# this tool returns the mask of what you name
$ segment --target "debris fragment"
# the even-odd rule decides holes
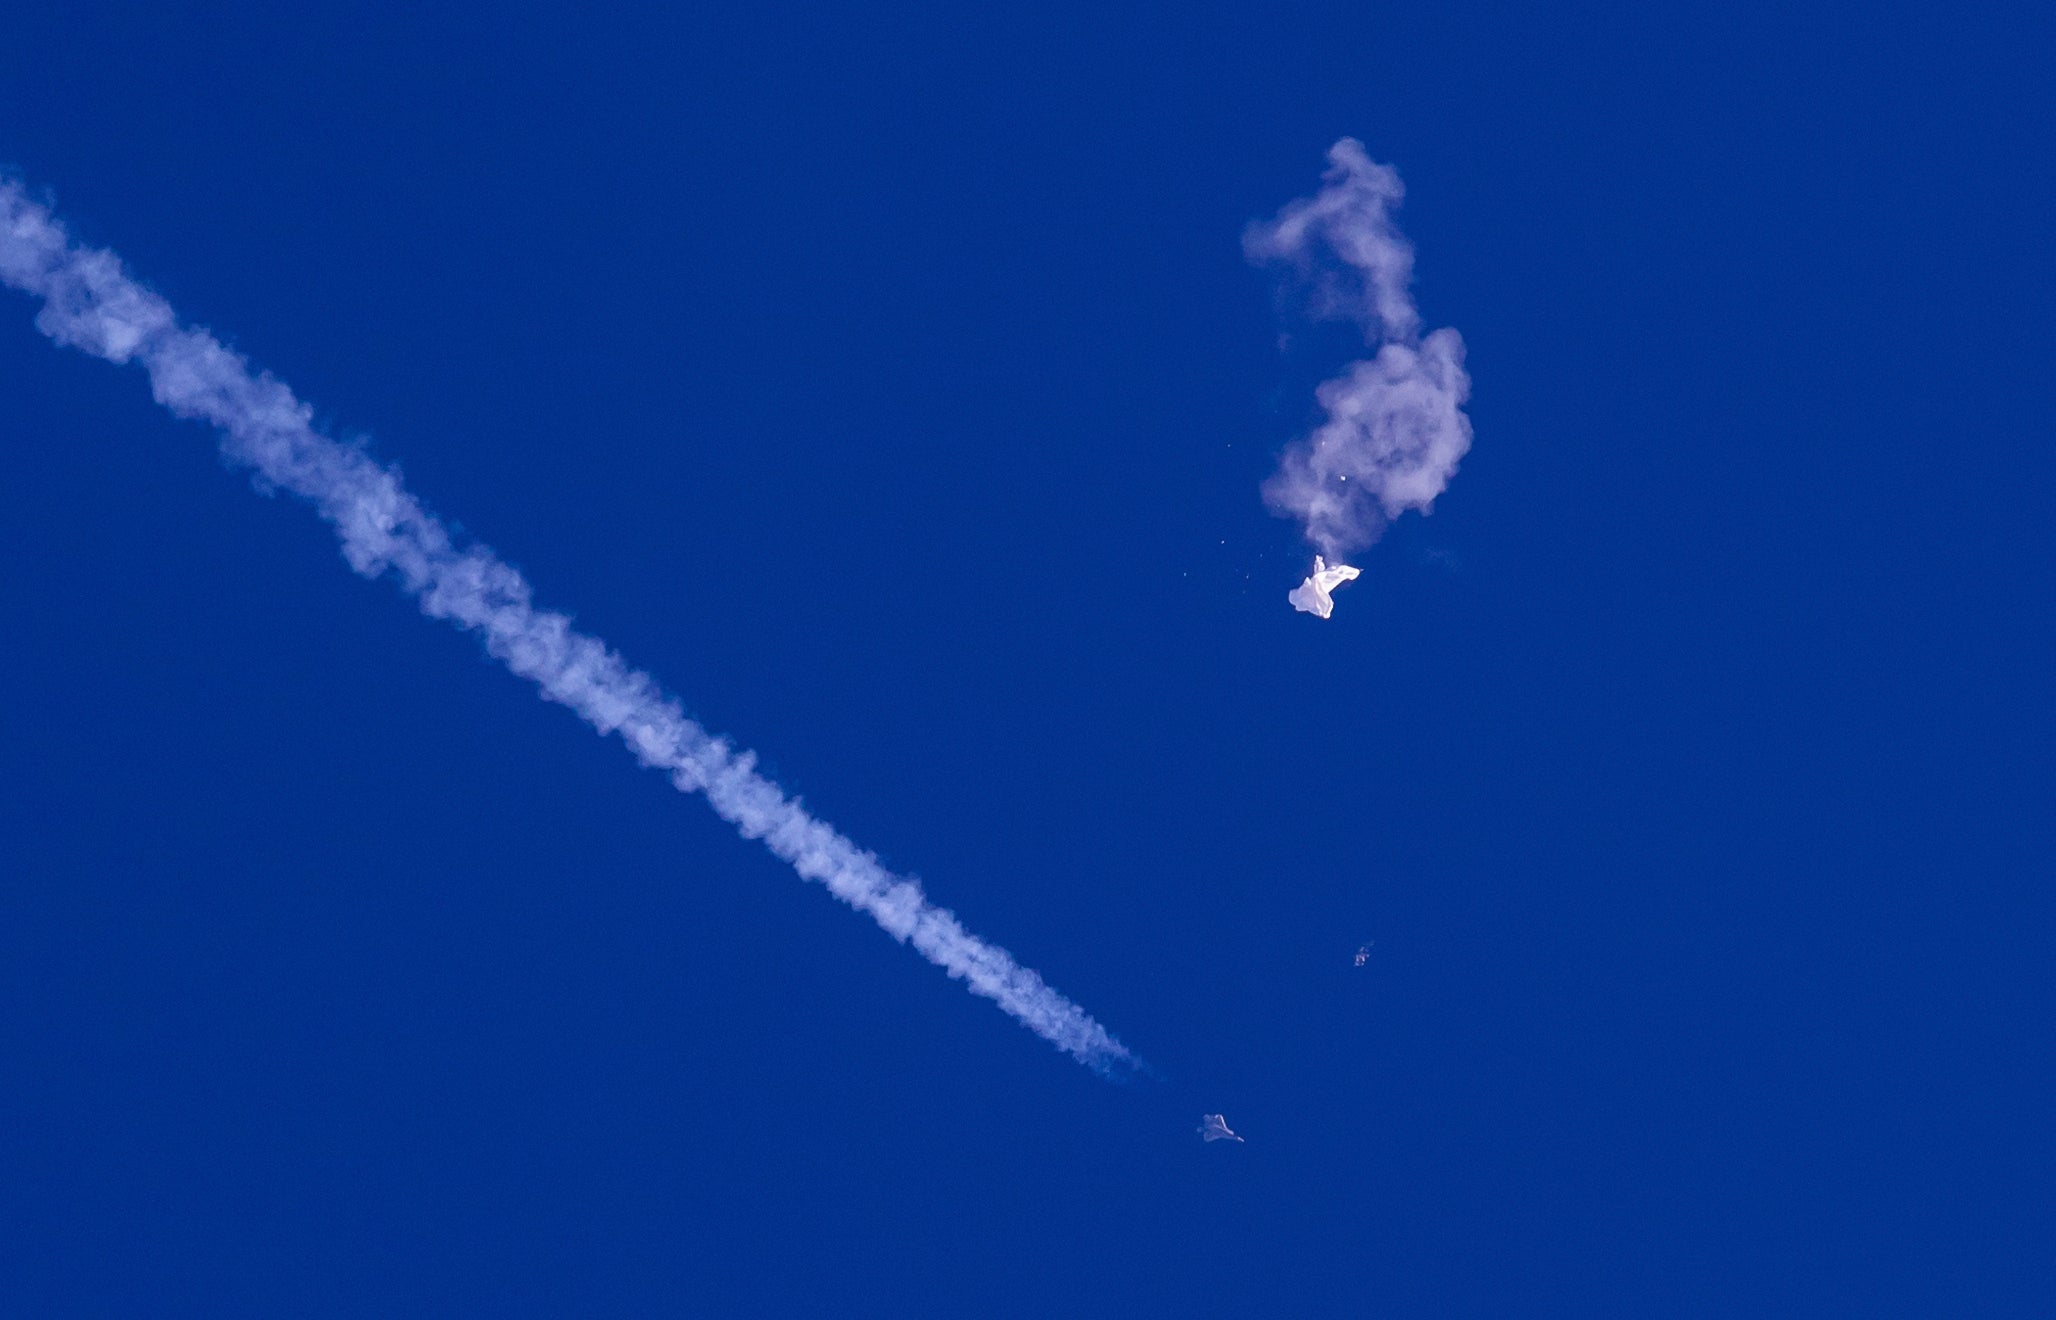
[[[1288,600],[1296,610],[1313,614],[1324,619],[1331,616],[1334,607],[1330,591],[1344,582],[1356,579],[1359,575],[1359,569],[1347,565],[1327,566],[1323,558],[1317,555],[1314,560],[1312,573],[1303,583],[1288,594]]]

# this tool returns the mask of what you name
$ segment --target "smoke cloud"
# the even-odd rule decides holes
[[[147,372],[156,401],[180,418],[203,421],[219,429],[224,456],[252,470],[259,484],[304,498],[334,527],[349,566],[366,577],[392,576],[426,614],[480,635],[489,654],[604,734],[617,734],[644,766],[665,772],[679,791],[702,794],[722,818],[854,908],[1064,1052],[1104,1075],[1117,1077],[1141,1065],[1102,1025],[1001,949],[969,933],[952,913],[933,905],[914,881],[893,874],[754,769],[755,757],[703,729],[647,674],[631,667],[600,641],[574,630],[566,616],[536,608],[526,579],[483,546],[463,545],[404,488],[396,474],[359,448],[321,435],[311,423],[311,410],[290,389],[200,329],[181,325],[167,302],[135,282],[112,253],[77,246],[62,225],[15,181],[0,179],[0,282],[43,300],[35,325],[52,340],[118,364],[136,362]]]
[[[1254,263],[1283,267],[1309,296],[1309,312],[1318,319],[1355,321],[1374,352],[1316,388],[1325,420],[1306,437],[1287,446],[1277,471],[1264,485],[1265,502],[1276,513],[1299,520],[1310,543],[1332,561],[1375,542],[1390,521],[1409,508],[1428,512],[1471,445],[1472,427],[1461,409],[1470,392],[1461,336],[1449,327],[1421,336],[1421,318],[1411,298],[1413,249],[1391,218],[1405,193],[1396,170],[1369,160],[1360,142],[1346,137],[1331,147],[1320,192],[1287,205],[1272,222],[1253,224],[1245,235],[1245,252]]]

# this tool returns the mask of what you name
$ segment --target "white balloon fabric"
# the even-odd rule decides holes
[[[1333,607],[1331,591],[1342,583],[1357,578],[1360,572],[1357,568],[1345,565],[1327,566],[1323,558],[1316,555],[1312,573],[1303,583],[1288,594],[1288,600],[1296,610],[1313,614],[1324,619],[1331,617]]]

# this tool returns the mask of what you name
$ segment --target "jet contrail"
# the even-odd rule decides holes
[[[1387,523],[1407,509],[1429,510],[1471,445],[1471,425],[1460,409],[1470,393],[1461,336],[1448,327],[1424,336],[1410,292],[1414,251],[1390,217],[1405,193],[1396,170],[1370,161],[1361,143],[1346,137],[1331,147],[1320,193],[1287,205],[1272,222],[1253,224],[1245,234],[1245,252],[1253,262],[1285,265],[1309,286],[1316,318],[1356,321],[1376,353],[1316,388],[1327,419],[1308,436],[1286,448],[1278,470],[1264,485],[1265,502],[1277,513],[1300,520],[1307,538],[1326,558],[1337,559],[1378,539]]]
[[[643,765],[665,771],[680,791],[703,793],[720,816],[853,907],[1063,1051],[1105,1076],[1120,1076],[1142,1065],[1105,1028],[1003,950],[968,933],[951,912],[931,905],[916,882],[893,874],[754,769],[755,757],[704,730],[647,674],[631,667],[596,638],[574,631],[567,616],[538,609],[523,576],[482,546],[464,546],[406,490],[395,473],[357,448],[316,432],[310,408],[289,389],[202,330],[181,325],[168,303],[133,280],[114,253],[77,246],[47,207],[29,198],[17,181],[0,179],[0,282],[44,300],[35,324],[50,339],[118,364],[135,361],[148,372],[155,400],[179,417],[206,421],[220,430],[222,452],[231,462],[252,468],[259,486],[285,490],[310,502],[335,529],[350,567],[368,578],[391,573],[425,613],[481,635],[488,653],[603,733],[618,733]]]

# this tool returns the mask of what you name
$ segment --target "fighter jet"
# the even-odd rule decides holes
[[[1229,1140],[1240,1142],[1244,1140],[1227,1126],[1221,1114],[1204,1114],[1198,1131],[1206,1142]]]
[[[1312,613],[1323,619],[1330,617],[1333,609],[1331,591],[1342,583],[1359,577],[1359,569],[1347,565],[1327,566],[1322,557],[1316,555],[1312,573],[1303,583],[1288,594],[1288,600],[1297,611]]]

